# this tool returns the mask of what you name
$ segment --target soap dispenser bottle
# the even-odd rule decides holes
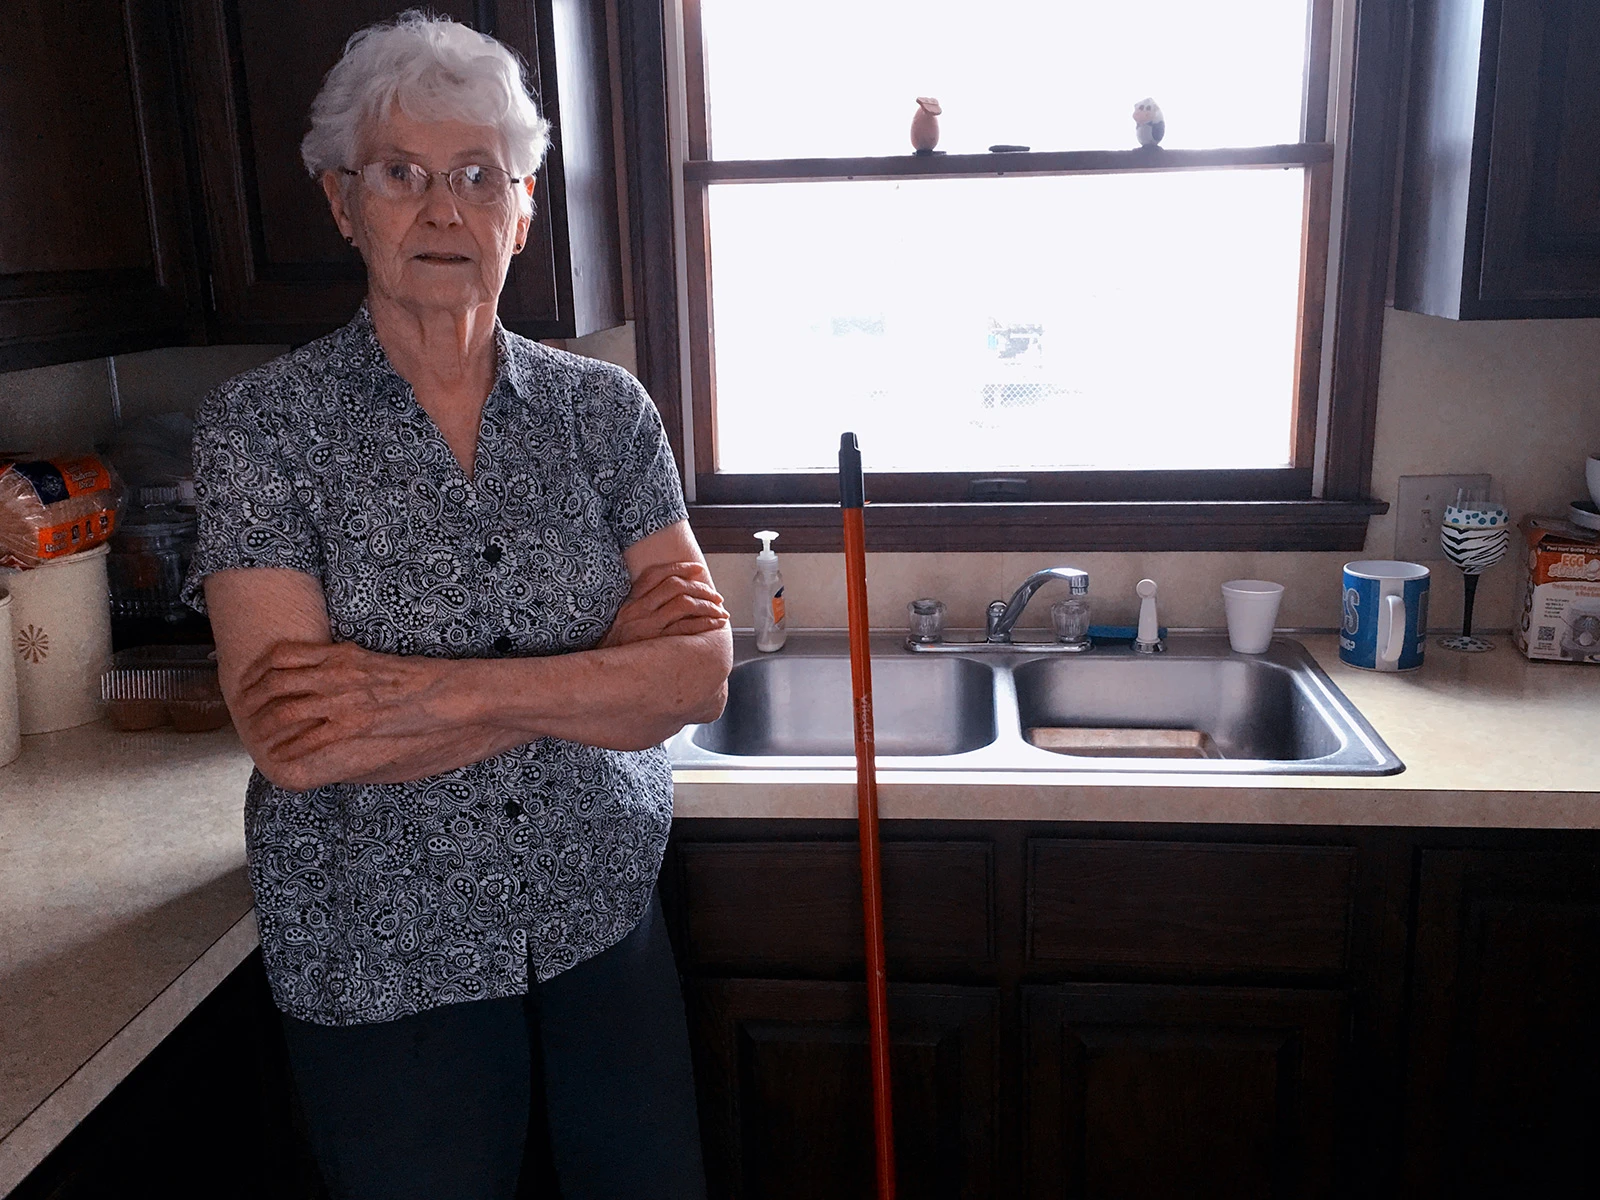
[[[757,650],[765,652],[777,651],[785,644],[786,634],[784,587],[776,553],[771,549],[771,542],[779,536],[776,531],[760,531],[754,535],[762,544],[762,549],[757,556],[753,592],[753,624]]]

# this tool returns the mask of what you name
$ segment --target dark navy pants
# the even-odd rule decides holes
[[[542,1145],[541,1106],[562,1200],[703,1200],[705,1193],[683,1000],[659,902],[656,898],[640,924],[618,945],[543,984],[532,984],[529,996],[455,1004],[387,1022],[346,1027],[322,1026],[283,1016],[291,1065],[319,1165],[335,1200],[513,1200],[527,1145]],[[523,1195],[541,1194],[532,1180],[523,1182]]]

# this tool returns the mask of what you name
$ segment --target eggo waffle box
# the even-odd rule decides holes
[[[1600,535],[1558,518],[1529,516],[1519,524],[1526,541],[1522,610],[1516,637],[1518,646],[1528,658],[1600,664]]]

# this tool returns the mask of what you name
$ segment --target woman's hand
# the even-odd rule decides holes
[[[246,670],[232,714],[248,727],[249,739],[279,761],[292,761],[346,739],[405,737],[432,733],[453,723],[446,710],[444,681],[454,664],[449,660],[375,653],[348,642],[335,643],[279,642]]]
[[[700,634],[727,627],[730,618],[704,564],[693,561],[654,564],[647,568],[635,579],[629,596],[619,611],[600,647],[613,647],[662,637]]]

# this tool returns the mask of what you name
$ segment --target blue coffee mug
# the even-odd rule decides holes
[[[1427,567],[1413,563],[1388,560],[1369,560],[1347,563],[1343,571],[1343,613],[1339,643],[1341,660],[1350,666],[1379,671],[1408,671],[1422,665],[1426,641],[1430,573]]]

